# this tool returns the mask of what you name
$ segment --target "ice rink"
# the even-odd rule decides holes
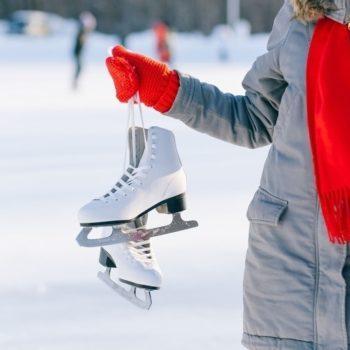
[[[96,35],[91,41],[86,54],[86,63],[79,91],[71,90],[72,65],[70,59],[71,38],[67,35],[45,38],[25,38],[1,34],[0,39],[0,188],[1,200],[0,211],[1,233],[0,256],[0,349],[5,350],[112,350],[243,349],[240,343],[242,328],[242,286],[244,262],[248,236],[248,222],[244,213],[258,185],[261,171],[268,149],[248,150],[219,141],[191,130],[179,122],[160,115],[149,109],[144,109],[147,126],[156,125],[173,130],[188,180],[188,209],[183,217],[198,220],[200,227],[153,240],[154,248],[164,275],[164,283],[161,290],[153,294],[154,304],[150,312],[137,309],[116,295],[98,280],[98,249],[80,248],[74,240],[80,229],[75,215],[82,205],[110,189],[122,172],[127,107],[115,101],[112,82],[108,76],[103,62],[107,48],[115,43],[112,37]],[[229,44],[231,58],[227,63],[217,60],[218,39],[175,37],[176,69],[217,85],[224,91],[236,94],[242,93],[241,81],[256,56],[265,52],[266,36],[252,37],[238,36]],[[150,41],[139,35],[130,39],[131,47],[146,51]],[[168,218],[155,213],[151,219],[155,226],[165,222]]]

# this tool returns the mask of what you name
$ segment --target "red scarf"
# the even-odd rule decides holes
[[[323,214],[331,242],[343,244],[350,241],[350,32],[346,25],[340,24],[330,19],[326,18],[318,21],[313,37],[310,48],[307,67],[307,88],[308,122],[312,151],[316,184]]]

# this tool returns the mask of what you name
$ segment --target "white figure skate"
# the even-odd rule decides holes
[[[184,195],[186,190],[186,180],[176,148],[174,136],[170,131],[156,127],[152,127],[148,130],[135,127],[133,111],[135,101],[130,101],[129,106],[129,119],[132,115],[133,126],[128,133],[129,147],[129,165],[124,174],[114,187],[106,195],[89,203],[80,210],[79,215],[81,226],[85,226],[76,239],[81,246],[92,247],[101,246],[100,262],[107,270],[98,274],[99,278],[119,294],[141,308],[149,309],[152,303],[151,292],[160,288],[162,280],[161,272],[152,250],[150,238],[156,236],[187,229],[198,226],[196,221],[183,221],[179,213],[185,209]],[[147,213],[155,208],[159,213],[173,214],[172,224],[158,228],[146,229]],[[89,239],[88,236],[93,227],[104,226],[101,238]],[[144,290],[144,299],[139,298],[137,291]],[[122,285],[111,279],[114,272]],[[130,290],[125,289],[125,285],[130,285]],[[140,109],[141,121],[142,114]]]
[[[114,187],[102,197],[94,200],[83,207],[79,212],[80,225],[85,227],[76,239],[81,246],[90,247],[103,246],[149,238],[187,229],[198,226],[197,221],[183,221],[181,217],[180,212],[186,209],[185,201],[186,183],[186,178],[177,152],[174,135],[171,131],[157,127],[151,127],[148,131],[148,136],[145,142],[145,148],[138,166],[129,165],[124,174]],[[161,213],[174,214],[171,224],[162,227],[138,231],[139,219],[153,209]],[[92,229],[98,226],[113,226],[112,234],[108,237],[93,239],[87,238]],[[133,133],[133,148],[135,145],[135,129]],[[130,231],[130,223],[134,225]]]
[[[101,249],[99,262],[106,267],[105,272],[99,272],[98,277],[111,288],[120,295],[139,307],[145,309],[150,309],[152,302],[151,292],[160,289],[162,281],[162,274],[152,249],[150,240],[144,241],[130,242],[112,245],[102,248]],[[121,284],[114,281],[112,274],[115,270],[116,277]],[[138,296],[138,290],[144,291],[144,298]],[[127,289],[129,285],[129,290]]]
[[[167,203],[170,208],[171,212],[178,212],[184,210],[184,205],[183,200],[186,189],[186,179],[176,150],[174,137],[172,132],[158,127],[151,127],[148,132],[148,137],[147,146],[138,167],[129,166],[125,174],[111,190],[106,195],[87,204],[79,212],[79,219],[81,226],[103,226],[120,225],[134,221],[151,210]]]

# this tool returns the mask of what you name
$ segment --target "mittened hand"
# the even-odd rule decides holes
[[[179,87],[179,77],[176,71],[172,70],[164,63],[155,60],[151,58],[128,50],[121,46],[116,46],[112,51],[112,57],[106,58],[106,63],[108,70],[111,75],[115,85],[118,100],[122,102],[126,102],[135,95],[138,90],[140,99],[145,105],[152,107],[162,113],[167,112],[172,106],[177,94]]]
[[[134,96],[138,90],[139,83],[137,74],[134,67],[125,59],[120,57],[116,58],[112,57],[108,57],[106,60],[106,65],[109,72],[113,80],[115,86],[116,92],[116,96],[120,102],[126,102]]]

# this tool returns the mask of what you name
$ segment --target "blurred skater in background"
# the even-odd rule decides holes
[[[169,27],[166,23],[162,21],[157,21],[153,26],[153,30],[155,35],[156,41],[156,51],[158,59],[162,62],[166,63],[170,63],[172,58],[170,44],[170,31]]]
[[[73,52],[74,63],[75,65],[75,70],[73,80],[73,89],[77,89],[78,85],[78,80],[80,76],[82,68],[82,53],[86,43],[88,36],[96,27],[96,18],[91,12],[85,11],[80,14],[78,22],[78,29],[77,33],[75,37]]]

